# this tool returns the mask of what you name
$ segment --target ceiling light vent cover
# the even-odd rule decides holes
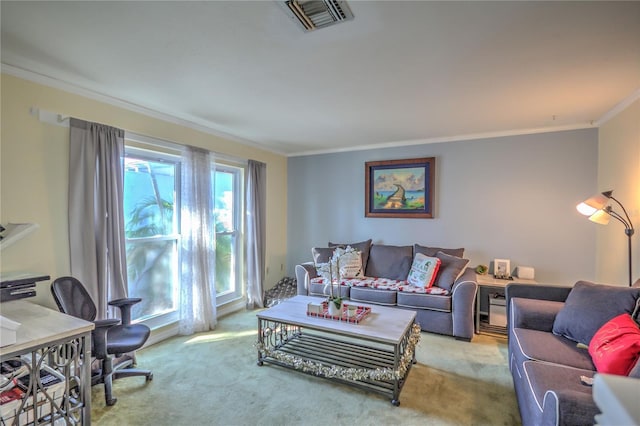
[[[290,0],[284,2],[284,7],[292,19],[298,22],[303,28],[307,32],[333,25],[345,21],[352,20],[354,16],[349,7],[346,1],[330,0]]]

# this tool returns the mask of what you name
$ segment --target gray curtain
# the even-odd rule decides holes
[[[263,300],[265,271],[266,199],[266,164],[252,160],[248,160],[248,173],[246,189],[247,223],[247,308],[251,309],[264,307]]]
[[[125,245],[123,203],[123,182],[124,130],[71,118],[70,123],[69,179],[69,206],[68,210],[70,250],[71,274],[83,283],[92,297],[98,311],[98,318],[114,317],[115,312],[108,309],[107,301],[127,296],[126,250]]]
[[[212,168],[213,158],[207,150],[186,146],[182,150],[181,189],[181,280],[179,317],[179,334],[187,335],[216,328],[215,254],[215,231],[213,221],[214,202],[213,204]]]

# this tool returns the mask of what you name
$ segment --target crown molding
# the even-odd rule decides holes
[[[536,134],[595,128],[595,124],[585,123],[549,127],[539,128],[523,129],[469,134],[446,137],[430,138],[400,141],[358,146],[327,150],[321,150],[301,152],[288,154],[288,157],[328,154],[334,153],[367,150],[374,149],[395,148],[405,146],[419,145],[428,144],[459,141],[485,139]]]
[[[639,88],[617,104],[610,110],[597,120],[593,123],[598,127],[602,126],[605,123],[617,115],[629,106],[640,98],[640,88]]]
[[[25,69],[2,63],[0,69],[2,73],[77,95],[153,118],[225,139],[265,151],[279,155],[286,156],[286,153],[267,148],[254,141],[241,138],[225,132],[219,131],[212,127],[210,123],[196,118],[184,118],[155,110],[120,99],[102,94],[65,81]]]

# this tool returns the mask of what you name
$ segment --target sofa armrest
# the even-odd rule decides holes
[[[590,425],[595,423],[594,416],[600,413],[595,403],[591,394],[568,389],[560,390],[548,390],[545,394],[543,402],[543,414],[541,424],[548,425]]]
[[[551,332],[553,328],[553,324],[557,314],[564,305],[564,302],[522,298],[515,297],[510,300],[510,316],[508,322],[508,328],[523,328]]]
[[[476,280],[476,274],[474,269],[470,268],[466,268],[465,272],[454,282],[452,289],[452,301],[453,333],[454,337],[469,340],[473,337],[475,324],[474,319],[475,300],[478,286]]]
[[[300,264],[296,265],[295,270],[296,277],[297,283],[297,295],[308,295],[309,287],[309,281],[313,278],[318,277],[314,262],[307,262]]]

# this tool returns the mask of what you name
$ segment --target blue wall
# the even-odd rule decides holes
[[[288,159],[288,236],[287,275],[293,276],[295,264],[311,260],[311,247],[326,246],[328,241],[353,242],[371,238],[375,244],[409,245],[415,242],[425,245],[466,248],[465,257],[470,258],[470,265],[487,264],[495,258],[510,258],[512,268],[519,265],[532,266],[536,269],[536,281],[549,283],[572,284],[579,279],[595,279],[596,228],[576,212],[575,205],[597,191],[597,165],[598,145],[596,128],[530,135],[461,141],[329,154],[292,157]],[[364,162],[436,156],[435,205],[435,219],[364,218]]]

